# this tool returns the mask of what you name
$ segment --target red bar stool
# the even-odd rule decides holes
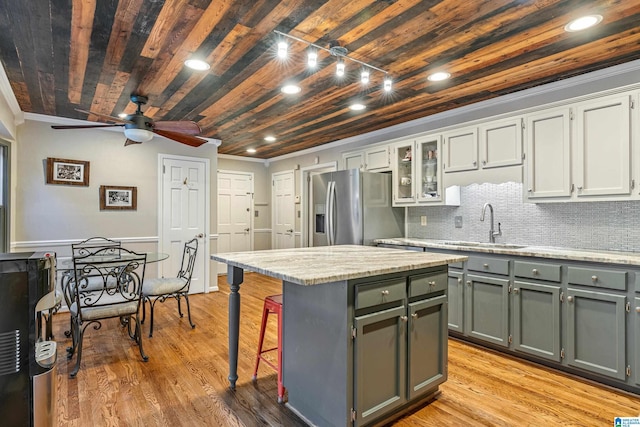
[[[283,403],[284,399],[284,393],[285,389],[282,383],[282,294],[265,297],[263,310],[258,349],[253,377],[253,381],[257,381],[257,375],[260,359],[268,365],[277,371],[278,399],[278,403]],[[278,346],[264,350],[262,349],[268,316],[273,313],[277,315],[278,329]],[[268,360],[264,358],[263,354],[277,349],[277,367]]]

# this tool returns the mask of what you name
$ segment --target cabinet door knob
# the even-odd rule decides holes
[[[636,307],[635,309],[637,313],[640,313],[640,307]]]
[[[389,291],[388,290],[385,290],[381,291],[381,294],[385,296],[388,295],[389,295]]]
[[[598,281],[598,277],[595,275],[594,274],[591,278],[591,279],[593,282],[597,282]]]
[[[428,282],[429,286],[430,286],[432,287],[436,285],[436,282],[434,281],[430,281]]]
[[[519,289],[518,288],[514,288],[513,290],[514,294],[518,294],[519,293]]]
[[[486,160],[483,160],[482,163],[484,165],[488,164],[487,163]]]
[[[574,298],[573,296],[568,296],[567,299],[568,302],[573,302]]]
[[[475,161],[473,161],[473,166],[476,166],[477,164],[477,162]]]
[[[458,284],[461,284],[462,283],[462,279],[460,278],[458,278],[457,281]]]
[[[532,188],[529,188],[527,191],[530,193],[534,192],[533,191]]]
[[[538,274],[538,270],[534,268],[533,270],[532,268],[532,273],[533,275],[537,275]]]
[[[413,319],[417,319],[418,318],[418,314],[416,313],[412,313],[411,316]]]
[[[490,265],[486,263],[484,264],[483,265],[484,268],[488,268],[489,266]]]
[[[407,322],[408,321],[408,317],[406,316],[400,316],[400,318],[403,322]]]
[[[472,284],[472,282],[470,281],[468,281],[466,282],[468,286],[471,286]]]

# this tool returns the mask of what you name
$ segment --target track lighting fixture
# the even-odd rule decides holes
[[[306,44],[309,48],[307,52],[307,64],[309,68],[315,68],[318,63],[318,51],[324,51],[337,58],[336,63],[336,76],[343,77],[346,71],[346,66],[345,61],[348,60],[359,64],[363,67],[360,76],[360,80],[361,84],[369,84],[372,71],[377,71],[381,73],[385,76],[383,83],[383,90],[388,93],[392,88],[392,82],[387,72],[377,67],[354,58],[348,56],[348,51],[346,47],[342,46],[338,40],[334,40],[330,41],[328,47],[323,47],[300,38],[275,30],[274,33],[282,37],[297,41]],[[286,57],[288,45],[281,38],[278,43],[278,56],[282,58]]]

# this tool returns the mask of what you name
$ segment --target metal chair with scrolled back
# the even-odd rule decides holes
[[[128,336],[136,342],[143,360],[147,362],[148,358],[144,352],[142,342],[141,323],[138,315],[141,302],[142,288],[146,264],[146,254],[138,254],[123,248],[118,249],[118,254],[108,254],[113,248],[103,247],[91,252],[87,251],[84,255],[74,257],[74,279],[70,282],[73,301],[70,307],[72,326],[73,346],[67,349],[69,360],[77,353],[76,364],[70,374],[71,378],[75,377],[81,365],[84,332],[92,324],[94,330],[101,329],[103,320],[111,318],[119,318],[122,325],[127,327]]]
[[[117,255],[122,247],[121,242],[102,237],[92,237],[78,243],[74,243],[71,245],[72,249],[72,258],[83,256],[103,248],[107,248],[109,249],[101,252],[102,256],[112,256]],[[61,286],[67,307],[69,308],[73,302],[74,296],[71,294],[73,289],[72,284],[74,280],[74,275],[72,271],[68,271],[63,274],[61,282]],[[70,329],[64,332],[66,337],[71,337],[73,333],[73,323],[71,320]]]
[[[170,278],[154,278],[145,280],[143,287],[143,309],[142,322],[143,324],[146,316],[146,302],[148,302],[150,307],[150,326],[149,337],[152,337],[153,332],[154,314],[155,302],[163,302],[168,298],[172,297],[176,299],[178,304],[178,314],[183,317],[181,306],[181,297],[186,301],[189,323],[193,329],[196,325],[192,322],[188,295],[198,248],[198,240],[195,238],[185,243],[182,256],[181,267],[176,277]]]

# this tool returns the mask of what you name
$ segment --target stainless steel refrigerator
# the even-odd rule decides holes
[[[404,237],[404,209],[392,207],[391,174],[363,172],[358,169],[352,169],[315,175],[312,179],[313,231],[313,246],[321,246],[347,244],[371,245],[374,238]]]

